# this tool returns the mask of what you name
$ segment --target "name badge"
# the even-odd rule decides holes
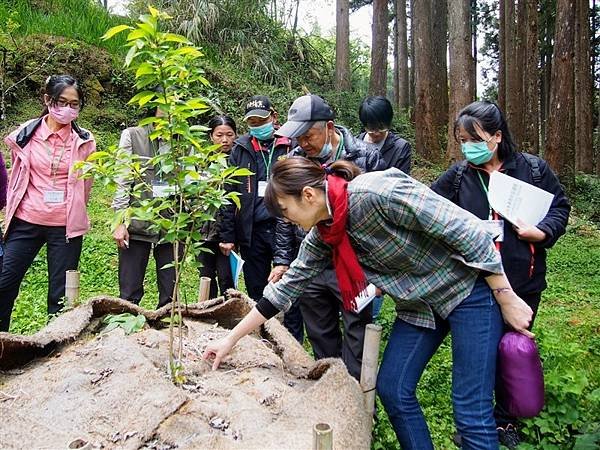
[[[266,192],[266,190],[268,183],[267,181],[259,181],[258,184],[258,196],[260,197],[264,197]]]
[[[504,230],[504,220],[485,220],[484,223],[486,231],[491,235],[495,242],[503,242]]]
[[[43,198],[45,203],[53,204],[62,203],[64,202],[64,191],[58,190],[46,190],[43,195],[45,196]]]
[[[172,190],[167,182],[157,181],[153,181],[152,184],[152,190],[153,198],[157,198],[168,197],[172,192]]]

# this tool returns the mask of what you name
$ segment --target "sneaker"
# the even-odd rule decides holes
[[[505,427],[497,427],[498,437],[500,444],[506,447],[510,450],[516,450],[520,443],[520,439],[516,428],[513,424],[509,424]]]

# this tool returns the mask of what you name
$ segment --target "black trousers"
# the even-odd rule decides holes
[[[292,305],[289,310],[284,313],[283,323],[286,328],[299,343],[302,344],[304,339],[304,322],[300,306],[300,302],[296,300]]]
[[[8,331],[13,307],[19,291],[20,285],[27,271],[45,243],[47,247],[48,285],[47,305],[49,314],[54,314],[62,310],[65,293],[66,270],[77,270],[82,247],[82,236],[66,240],[66,226],[46,226],[33,224],[13,217],[5,244],[5,251],[2,271],[0,275],[0,331]]]
[[[210,294],[210,298],[217,298],[219,289],[221,295],[224,295],[226,290],[234,287],[234,284],[230,266],[229,257],[222,254],[219,248],[218,242],[204,242],[203,247],[210,250],[214,253],[201,252],[197,260],[203,265],[200,268],[200,277],[211,277]],[[218,280],[218,290],[217,287],[217,278]]]
[[[330,357],[341,357],[351,375],[360,381],[363,348],[366,325],[372,322],[372,312],[370,304],[358,314],[353,312],[345,311],[342,306],[342,298],[339,289],[336,275],[334,269],[326,269],[314,279],[305,290],[299,300],[300,307],[306,328],[307,336],[313,348],[315,359]],[[340,329],[340,313],[343,325],[343,335]]]
[[[273,256],[274,238],[274,233],[275,223],[272,221],[264,221],[266,222],[255,223],[253,227],[251,246],[241,246],[240,251],[241,255],[245,262],[243,268],[244,278],[246,287],[249,297],[257,301],[261,298],[264,289],[268,282],[268,277],[270,273]]]
[[[171,301],[175,282],[175,269],[172,267],[162,269],[162,267],[173,262],[173,244],[154,244],[145,241],[130,239],[128,248],[123,249],[119,248],[119,279],[120,297],[136,304],[139,304],[144,294],[144,279],[149,259],[150,252],[152,251],[156,266],[156,274],[159,296],[158,307],[162,307]]]
[[[495,395],[496,395],[496,403],[494,411],[494,416],[496,420],[496,426],[505,428],[509,424],[514,424],[519,420],[513,417],[503,408],[502,403],[501,391],[500,389],[496,389]],[[531,293],[527,294],[517,293],[533,310],[533,317],[529,329],[531,330],[536,316],[541,299],[541,292],[536,293]],[[505,332],[512,330],[510,328],[505,326]],[[496,387],[498,388],[499,378],[496,378]]]

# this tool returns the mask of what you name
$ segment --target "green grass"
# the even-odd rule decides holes
[[[110,28],[123,23],[127,23],[127,19],[110,14],[94,0],[0,0],[0,22],[5,23],[10,17],[20,25],[16,31],[18,35],[44,34],[68,37],[105,48],[114,54],[123,54],[123,44],[125,40],[124,36],[106,41],[100,41],[101,36]]]

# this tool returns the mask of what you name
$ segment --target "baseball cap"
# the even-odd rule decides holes
[[[316,95],[309,94],[297,98],[292,104],[288,112],[287,122],[274,133],[279,136],[283,136],[293,138],[300,136],[310,129],[316,122],[334,120],[335,114],[329,105],[320,97]]]
[[[244,121],[251,117],[255,117],[264,118],[268,117],[274,110],[270,99],[266,96],[257,95],[252,97],[251,98],[246,105]]]

